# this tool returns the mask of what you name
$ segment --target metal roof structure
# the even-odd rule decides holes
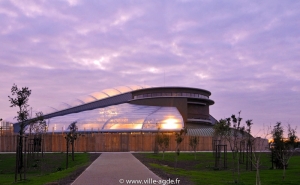
[[[205,128],[199,128],[187,129],[187,135],[192,136],[212,136],[214,135],[214,131],[213,127],[207,127]]]
[[[60,102],[59,104],[52,106],[48,106],[41,109],[44,114],[48,114],[79,106],[81,106],[90,103],[108,98],[127,93],[133,91],[146,88],[149,88],[150,86],[130,85],[128,86],[121,86],[113,88],[105,89],[101,91],[95,92],[85,95],[76,98],[69,101],[64,102]]]

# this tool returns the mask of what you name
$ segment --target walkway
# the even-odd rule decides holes
[[[104,185],[137,184],[155,184],[153,183],[147,183],[144,181],[140,183],[136,182],[137,183],[129,183],[128,180],[160,180],[160,178],[151,171],[138,160],[130,153],[102,153],[71,185]]]

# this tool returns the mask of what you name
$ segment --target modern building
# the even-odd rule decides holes
[[[73,101],[60,103],[58,106],[50,106],[43,111],[45,120],[47,118],[48,132],[60,132],[65,131],[72,122],[76,122],[79,131],[90,132],[100,132],[104,133],[111,132],[156,132],[157,130],[171,132],[180,130],[184,127],[191,129],[202,129],[208,128],[211,136],[212,131],[211,127],[216,121],[209,113],[210,106],[214,104],[214,100],[210,99],[211,92],[203,89],[187,87],[154,87],[131,85],[107,89],[74,99]],[[16,133],[19,129],[18,124],[14,124],[14,130]]]
[[[65,135],[68,131],[68,127],[71,123],[76,122],[79,132],[84,132],[76,141],[76,151],[81,152],[91,152],[148,151],[152,151],[158,148],[156,137],[163,133],[169,137],[169,146],[168,150],[172,151],[177,150],[176,135],[174,132],[179,131],[183,128],[187,128],[187,132],[181,145],[181,151],[190,151],[189,140],[192,136],[197,136],[199,140],[197,151],[211,151],[216,149],[217,139],[214,135],[213,125],[217,122],[210,114],[210,106],[214,104],[214,100],[210,99],[211,92],[203,89],[188,87],[157,87],[139,86],[136,85],[132,86],[125,86],[107,89],[74,99],[69,102],[63,102],[55,106],[50,106],[46,109],[42,111],[46,120],[48,126],[47,133],[43,135],[44,142],[43,147],[46,152],[62,152],[66,150]],[[6,137],[7,141],[2,143],[12,142],[7,145],[0,143],[0,151],[10,152],[15,150],[17,142],[13,142],[14,134],[12,138]],[[17,122],[14,126],[14,132],[19,132],[19,125]],[[227,150],[231,150],[228,144]]]

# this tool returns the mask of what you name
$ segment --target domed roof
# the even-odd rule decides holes
[[[78,127],[78,131],[103,131],[107,132],[118,131],[155,131],[159,128],[164,131],[173,131],[182,129],[184,125],[183,119],[179,112],[177,108],[173,107],[147,106],[141,105],[137,105],[126,103],[114,105],[102,108],[95,109],[56,117],[50,119],[48,123],[49,128],[48,132],[60,132],[65,131],[70,123],[75,122]]]
[[[58,104],[54,106],[46,106],[48,107],[42,109],[45,116],[46,113],[47,114],[59,111],[78,106],[86,104],[91,102],[96,101],[107,98],[111,97],[130,92],[136,90],[147,88],[151,87],[150,86],[144,85],[143,86],[139,85],[129,85],[127,86],[120,86],[113,88],[105,89],[101,91],[94,92],[89,94],[78,97],[66,102],[61,102]]]

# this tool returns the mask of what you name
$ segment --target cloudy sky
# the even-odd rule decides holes
[[[175,1],[151,0],[106,0],[96,1],[70,0],[66,1],[60,0],[42,1],[14,0],[10,1],[0,0],[0,88],[0,117],[5,118],[16,115],[17,109],[9,107],[8,97],[11,87],[14,83],[21,87],[28,86],[32,91],[29,104],[33,109],[69,100],[93,92],[112,87],[131,84],[157,86],[183,86],[207,89],[213,93],[211,97],[215,102],[209,111],[217,119],[228,117],[232,114],[237,114],[241,109],[244,120],[253,119],[256,132],[264,125],[274,125],[277,121],[295,126],[299,124],[300,114],[300,2],[292,0],[282,1],[271,0],[267,1],[253,0],[226,1],[222,0]]]

